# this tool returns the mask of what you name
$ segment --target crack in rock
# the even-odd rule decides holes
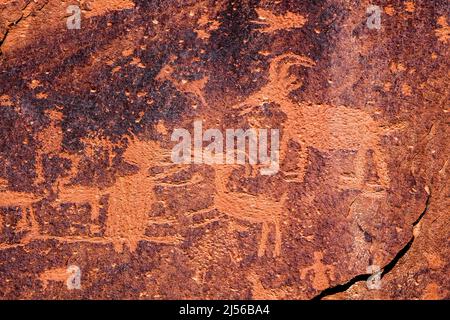
[[[412,230],[413,234],[410,240],[406,244],[395,256],[391,261],[382,268],[381,279],[393,269],[398,263],[400,259],[404,257],[411,247],[415,239],[414,230],[419,223],[427,212],[429,208],[431,199],[431,194],[429,194],[426,201],[424,210],[422,212],[416,220],[412,225],[413,229]],[[337,285],[326,289],[311,299],[312,300],[320,300],[325,297],[334,295],[346,291],[355,284],[362,281],[367,281],[372,274],[360,274],[354,277],[348,281],[342,284]]]
[[[31,12],[26,15],[24,15],[24,11],[26,11],[29,6],[33,3],[35,3],[34,1],[30,1],[24,5],[22,9],[20,9],[21,13],[20,17],[16,20],[9,23],[6,27],[6,28],[5,32],[3,36],[0,40],[0,56],[4,55],[3,54],[2,47],[9,33],[10,29],[14,26],[18,25],[21,21],[29,17],[32,13],[33,12]],[[38,12],[45,8],[48,3],[48,1],[44,2],[41,7],[36,8],[34,12]]]

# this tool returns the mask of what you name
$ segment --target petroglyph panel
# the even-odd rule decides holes
[[[1,1],[0,6],[0,299],[215,299],[373,299],[449,299],[448,256],[448,158],[449,142],[448,3],[444,1],[392,1],[381,8],[380,28],[367,28],[369,1],[102,1],[79,1],[80,28],[67,29],[67,3],[54,0],[38,1]],[[268,149],[279,158],[279,170],[267,175],[262,174],[263,163],[172,162],[172,151],[177,142],[170,137],[177,128],[192,134],[192,157],[213,141],[206,139],[195,146],[194,122],[201,120],[203,131],[216,128],[225,138],[226,129],[279,129],[279,151],[271,137]],[[382,269],[381,288],[368,289],[364,276],[374,265]],[[250,147],[243,150],[247,160],[251,157]]]

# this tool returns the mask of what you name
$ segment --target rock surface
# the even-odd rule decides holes
[[[449,121],[449,11],[447,1],[381,1],[379,28],[368,27],[375,11],[366,12],[372,3],[363,0],[289,1],[161,1],[121,0],[111,1],[1,0],[0,7],[0,299],[34,299],[38,298],[143,299],[449,299],[449,194],[448,179]],[[260,175],[260,165],[174,164],[171,160],[171,133],[179,127],[192,131],[194,120],[203,120],[203,129],[267,128],[280,130],[280,169],[275,175]],[[68,6],[76,5],[81,11],[81,29],[68,29],[67,22],[73,15]],[[368,288],[367,280],[376,268],[381,269],[380,286]]]

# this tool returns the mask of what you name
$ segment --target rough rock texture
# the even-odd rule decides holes
[[[388,1],[336,0],[228,1],[122,0],[112,1],[0,0],[0,299],[72,298],[161,299],[189,298],[290,299],[446,299],[450,298],[448,153],[449,149],[449,8],[447,0]],[[279,128],[281,132],[281,167],[277,175],[261,176],[258,165],[175,165],[170,161],[171,133],[176,128],[192,129],[194,119],[203,119],[203,128]],[[78,5],[82,11],[81,29],[67,30],[68,5]],[[381,29],[368,29],[366,9],[373,3],[381,7]],[[368,266],[382,267],[381,289],[367,289]],[[69,266],[77,266],[81,273],[81,289],[68,290]]]

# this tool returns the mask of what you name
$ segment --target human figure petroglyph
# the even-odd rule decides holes
[[[202,182],[202,177],[196,173],[188,181],[176,182],[170,182],[170,177],[179,172],[186,166],[171,164],[171,150],[163,148],[158,141],[140,139],[131,133],[125,151],[123,155],[125,162],[137,167],[137,171],[133,174],[125,176],[118,176],[113,186],[103,189],[104,193],[109,195],[107,214],[105,237],[113,243],[115,249],[120,252],[126,244],[131,252],[136,250],[139,240],[172,245],[176,245],[182,242],[183,237],[179,235],[172,236],[152,237],[145,235],[147,227],[153,225],[168,225],[173,226],[179,222],[176,217],[150,217],[152,207],[158,200],[155,193],[155,186],[167,187],[175,189],[196,184]],[[204,223],[193,223],[192,228],[201,227]],[[149,170],[156,168],[159,173],[150,173]],[[206,224],[213,222],[214,219],[206,222]]]
[[[142,141],[133,135],[128,140],[128,144],[124,153],[124,160],[130,164],[137,166],[138,170],[134,175],[119,176],[113,185],[109,187],[78,185],[73,182],[79,172],[80,165],[85,158],[95,159],[97,150],[102,150],[107,152],[109,166],[112,167],[112,160],[115,155],[113,149],[121,144],[114,144],[107,138],[102,138],[95,136],[83,138],[84,153],[69,153],[65,151],[62,144],[63,138],[62,122],[63,116],[61,110],[47,110],[46,114],[49,120],[48,126],[38,134],[39,143],[37,151],[36,166],[37,177],[35,184],[45,183],[44,162],[44,156],[57,156],[70,161],[70,167],[67,173],[58,177],[54,183],[56,194],[55,202],[60,205],[66,203],[71,203],[77,205],[89,204],[91,211],[91,222],[98,223],[100,211],[100,201],[104,195],[108,197],[106,228],[104,236],[62,236],[40,235],[33,210],[32,204],[43,199],[28,193],[6,191],[0,192],[0,206],[20,206],[24,213],[29,212],[33,234],[27,237],[24,244],[34,239],[54,239],[59,241],[71,243],[76,242],[112,243],[117,251],[123,250],[123,245],[127,244],[131,251],[135,250],[140,240],[148,241],[156,243],[173,244],[179,243],[181,237],[151,237],[145,236],[145,230],[148,225],[155,224],[174,224],[176,219],[149,219],[149,212],[155,200],[154,189],[157,180],[162,179],[173,173],[177,172],[181,168],[167,161],[170,157],[170,152],[162,149],[158,143],[151,141]],[[149,175],[148,168],[162,166],[163,172],[159,174]],[[162,184],[167,187],[174,186],[167,182]]]
[[[70,154],[64,151],[62,145],[63,134],[61,124],[63,116],[59,110],[52,110],[47,112],[50,122],[49,126],[40,133],[41,146],[38,161],[42,169],[42,154],[54,154],[70,160],[71,166],[67,174],[57,179],[56,183],[57,199],[57,204],[70,203],[77,205],[89,204],[91,211],[91,222],[97,222],[100,214],[100,201],[103,196],[109,195],[106,226],[104,240],[112,242],[118,251],[123,250],[122,245],[127,242],[131,250],[135,249],[139,240],[145,238],[144,234],[147,223],[147,215],[153,202],[153,190],[154,184],[147,174],[148,167],[161,150],[156,143],[147,143],[141,142],[135,137],[128,139],[129,144],[124,155],[125,160],[138,166],[139,170],[137,174],[130,176],[118,177],[114,185],[108,188],[102,188],[95,186],[78,185],[71,182],[79,173],[79,166],[83,158],[83,154]],[[99,148],[107,152],[109,166],[111,166],[114,155],[113,148],[120,146],[113,143],[108,139],[92,136],[83,139],[84,152],[88,158],[94,159]],[[67,238],[67,241],[88,241],[97,242],[103,239],[91,238]],[[165,243],[168,239],[156,239],[150,238],[146,240]],[[37,171],[43,172],[43,169]]]
[[[310,272],[314,273],[313,274],[312,281],[313,288],[317,290],[323,290],[329,287],[330,284],[330,280],[333,281],[335,280],[335,275],[334,273],[335,267],[331,265],[326,265],[322,262],[323,256],[323,252],[314,252],[314,262],[311,266],[301,269],[300,270],[300,279],[304,281]]]
[[[354,177],[344,177],[345,185],[350,187],[363,188],[364,184],[367,151],[372,150],[379,179],[379,186],[386,188],[389,184],[389,177],[385,159],[380,146],[380,137],[384,134],[390,133],[402,128],[403,125],[388,127],[376,121],[366,112],[352,108],[341,106],[333,106],[324,104],[296,103],[289,98],[289,94],[303,85],[302,81],[290,73],[291,66],[297,66],[309,68],[315,65],[314,61],[306,57],[291,53],[287,53],[273,58],[270,64],[268,78],[268,83],[241,103],[232,107],[241,110],[241,115],[248,115],[252,111],[266,103],[272,102],[279,106],[280,110],[287,116],[287,120],[283,123],[283,131],[281,141],[281,160],[286,158],[289,140],[294,140],[303,146],[297,158],[298,162],[298,169],[294,172],[284,172],[288,182],[303,182],[307,167],[308,153],[307,147],[311,146],[324,152],[340,149],[357,151]]]
[[[99,201],[104,196],[108,196],[108,205],[106,211],[106,225],[104,237],[91,239],[93,242],[112,243],[116,251],[122,252],[126,244],[131,252],[136,250],[139,241],[145,241],[168,244],[177,244],[182,240],[179,236],[167,237],[150,237],[145,235],[146,228],[152,224],[175,224],[175,219],[150,218],[149,216],[152,206],[157,200],[154,192],[154,188],[159,180],[181,169],[168,162],[170,158],[170,151],[162,149],[158,142],[140,140],[135,135],[127,138],[128,143],[123,156],[125,163],[136,166],[137,170],[134,174],[116,177],[114,184],[109,187],[100,188],[93,186],[65,185],[58,189],[58,202],[87,203],[91,205],[91,219],[95,221],[99,214]],[[163,167],[163,173],[149,175],[149,169],[153,167]],[[97,139],[95,145],[110,144],[106,139]],[[171,183],[165,183],[168,187]],[[90,239],[79,239],[81,241]]]
[[[98,218],[99,210],[99,199],[104,196],[108,196],[106,227],[104,236],[87,237],[83,236],[58,236],[41,235],[37,232],[32,239],[52,239],[68,243],[85,242],[107,244],[112,243],[115,250],[122,252],[126,244],[131,252],[136,250],[139,241],[145,241],[170,245],[178,244],[183,239],[179,236],[150,237],[145,235],[146,228],[153,224],[173,224],[178,222],[174,219],[156,218],[150,218],[149,214],[152,206],[156,201],[154,190],[159,181],[179,171],[180,167],[169,162],[171,151],[162,149],[158,142],[139,140],[135,135],[128,139],[128,144],[123,156],[126,163],[137,166],[137,173],[118,177],[113,185],[109,187],[100,188],[93,186],[84,186],[68,184],[70,178],[66,176],[57,181],[57,203],[91,204],[91,218],[94,220]],[[176,187],[198,182],[198,177],[194,177],[192,181],[180,184],[172,184],[168,182],[160,183],[167,187]],[[150,174],[148,170],[153,167],[162,167],[163,173]],[[34,200],[40,200],[30,197],[25,197],[23,203],[28,199],[30,204]],[[96,139],[96,144],[108,143],[103,139]],[[77,172],[76,167],[70,175],[72,178]]]
[[[37,184],[45,182],[44,169],[44,156],[58,156],[67,159],[71,162],[71,171],[69,177],[73,177],[77,172],[76,170],[81,159],[78,155],[71,154],[65,151],[63,147],[63,131],[62,126],[63,114],[61,110],[55,109],[45,110],[45,114],[49,120],[49,124],[37,134],[38,145],[36,159],[36,174],[37,178],[35,182]]]
[[[158,142],[140,140],[134,136],[128,140],[128,145],[124,154],[124,160],[128,163],[136,166],[139,169],[136,173],[122,177],[117,177],[115,184],[104,191],[109,194],[109,201],[105,236],[111,239],[116,250],[122,251],[124,243],[128,245],[131,251],[135,250],[140,240],[177,244],[181,239],[177,237],[167,237],[163,239],[159,239],[145,236],[145,230],[149,224],[168,223],[176,222],[165,219],[148,218],[153,204],[157,201],[154,189],[158,180],[172,173],[176,172],[180,168],[170,165],[170,151],[162,149]],[[150,168],[159,166],[168,168],[161,174],[150,175],[148,171]]]
[[[70,161],[70,168],[68,173],[60,177],[56,181],[57,203],[74,203],[75,205],[88,204],[91,209],[91,220],[96,221],[99,216],[100,206],[99,202],[102,194],[100,188],[92,186],[76,185],[70,181],[78,175],[78,167],[83,158],[81,154],[69,153],[65,151],[62,144],[63,140],[62,122],[63,114],[60,110],[46,110],[46,114],[49,120],[49,125],[39,133],[38,137],[39,145],[36,164],[37,179],[36,183],[44,182],[44,170],[43,159],[45,155],[50,156],[57,156],[66,159]],[[110,162],[113,156],[112,148],[113,146],[109,140],[94,138],[85,138],[83,142],[85,143],[87,153],[92,157],[94,157],[92,149],[96,146],[107,147]]]

